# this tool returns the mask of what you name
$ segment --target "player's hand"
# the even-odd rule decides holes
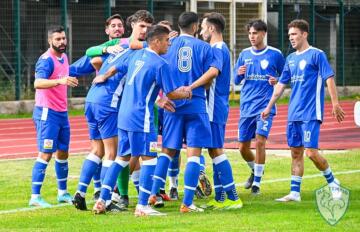
[[[239,75],[244,75],[246,72],[246,65],[243,65],[239,67],[237,73]]]
[[[64,77],[60,79],[59,80],[59,84],[66,85],[72,87],[76,87],[78,84],[78,79],[74,77],[66,76],[68,77]]]
[[[269,76],[268,83],[269,81],[269,84],[273,86],[277,84],[278,80],[274,77],[270,75],[266,75]]]
[[[269,117],[270,113],[270,109],[266,108],[265,109],[261,114],[261,118],[263,119],[267,119]]]
[[[177,89],[179,91],[186,92],[188,95],[189,96],[185,99],[191,99],[192,97],[192,90],[191,86],[183,86]]]
[[[169,39],[171,39],[176,37],[180,34],[178,32],[174,30],[175,31],[171,31],[169,34]]]
[[[164,97],[159,99],[156,101],[156,103],[159,107],[171,112],[175,112],[175,106],[174,102],[167,98],[168,97]]]
[[[125,49],[118,44],[116,45],[110,46],[106,48],[106,52],[110,54],[116,54],[121,52]]]
[[[102,83],[106,81],[106,78],[105,80],[104,75],[99,75],[97,76],[93,79],[92,84]]]
[[[340,104],[337,104],[333,105],[332,113],[333,115],[339,123],[344,120],[345,114],[345,113],[341,107]]]

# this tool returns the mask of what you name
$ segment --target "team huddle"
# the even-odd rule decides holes
[[[32,194],[28,205],[44,207],[51,206],[41,197],[40,192],[48,163],[55,152],[55,169],[58,185],[58,203],[72,203],[78,210],[87,210],[85,198],[89,184],[93,179],[95,203],[92,210],[97,214],[127,210],[129,205],[128,189],[130,177],[139,195],[134,216],[159,216],[167,215],[153,208],[164,207],[164,201],[178,200],[178,178],[180,167],[180,151],[185,143],[187,160],[184,173],[184,190],[180,213],[202,212],[206,209],[238,209],[244,206],[236,190],[231,164],[224,151],[225,129],[229,111],[229,97],[232,72],[235,84],[241,84],[240,115],[238,130],[239,151],[251,170],[245,186],[254,195],[260,194],[260,185],[265,167],[265,147],[276,112],[275,103],[289,83],[292,90],[289,104],[287,138],[292,157],[291,190],[289,194],[276,200],[281,202],[301,201],[300,190],[304,168],[304,151],[326,178],[334,199],[341,198],[340,182],[334,177],[327,161],[318,152],[319,133],[324,111],[324,91],[326,81],[333,106],[333,114],[340,123],[344,118],[344,113],[338,102],[333,72],[324,52],[308,44],[309,25],[305,20],[294,20],[288,25],[290,42],[295,51],[285,59],[279,50],[265,44],[267,25],[261,20],[251,20],[246,27],[251,46],[240,53],[234,68],[230,63],[230,52],[223,38],[225,19],[222,14],[214,12],[205,14],[202,18],[199,31],[199,16],[192,12],[183,12],[177,21],[180,32],[173,31],[168,21],[161,21],[155,25],[153,16],[145,10],[138,10],[125,21],[117,13],[106,20],[105,31],[109,38],[108,42],[88,49],[83,57],[69,65],[65,52],[67,43],[64,29],[60,26],[53,26],[48,31],[48,40],[50,47],[37,61],[35,78],[36,98],[33,116],[36,129],[39,154],[32,171]],[[76,87],[78,83],[77,77],[89,75],[96,72],[85,101],[85,115],[88,125],[91,148],[82,165],[77,191],[73,197],[67,190],[68,165],[70,130],[67,109],[67,86]],[[194,195],[201,197],[211,195],[211,184],[205,174],[205,160],[202,154],[203,148],[207,148],[213,164],[214,199],[199,208],[193,203]],[[131,37],[122,39],[126,24],[131,30]],[[250,144],[254,137],[256,142],[256,155],[251,151]],[[170,183],[170,194],[165,193],[165,184],[168,176]],[[160,134],[162,143],[160,149],[157,144]]]

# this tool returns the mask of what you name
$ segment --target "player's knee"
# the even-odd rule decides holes
[[[307,149],[305,153],[306,153],[307,157],[314,161],[314,159],[315,161],[318,154],[318,151],[314,149]]]
[[[256,147],[265,147],[266,142],[266,138],[262,137],[263,138],[257,138],[256,143]]]
[[[45,161],[48,162],[51,160],[52,154],[53,153],[40,153],[40,158]]]
[[[291,149],[291,155],[293,160],[299,160],[303,159],[303,149],[299,149],[295,148],[297,149]]]
[[[66,151],[61,151],[59,149],[56,155],[56,158],[60,160],[67,160],[69,156],[69,153]]]
[[[245,154],[247,154],[250,150],[249,146],[247,146],[247,145],[243,143],[239,143],[239,150],[242,155]]]

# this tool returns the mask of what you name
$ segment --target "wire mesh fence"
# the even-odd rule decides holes
[[[35,65],[39,56],[48,49],[46,30],[50,24],[61,24],[65,19],[68,30],[68,48],[67,52],[70,62],[75,60],[84,55],[87,48],[101,43],[107,40],[104,30],[104,21],[109,14],[120,13],[125,19],[139,9],[152,9],[156,21],[169,20],[177,29],[177,18],[184,10],[190,10],[191,0],[185,0],[81,0],[2,0],[0,4],[0,100],[16,100],[15,86],[18,60],[16,54],[17,47],[21,49],[20,61],[21,65],[20,74],[20,99],[31,99],[35,96],[33,86]],[[313,45],[325,51],[333,67],[338,73],[344,72],[344,79],[337,79],[337,85],[355,85],[360,86],[360,79],[357,74],[360,73],[360,39],[360,29],[358,25],[360,20],[360,1],[352,0],[344,1],[344,46],[341,47],[339,36],[339,6],[337,0],[325,1],[315,1],[315,41]],[[221,13],[225,16],[227,24],[224,35],[225,42],[231,47],[234,59],[243,48],[250,46],[244,26],[249,19],[265,17],[261,12],[261,1],[245,1],[237,0],[206,1],[200,0],[195,3],[200,16],[209,11],[216,11]],[[310,19],[311,13],[308,0],[284,0],[284,15],[283,26],[284,56],[291,52],[287,38],[287,23],[296,18]],[[268,43],[275,47],[279,47],[279,0],[267,0]],[[77,97],[84,97],[89,88],[91,78],[82,76],[79,80],[80,86],[70,91],[70,96]],[[20,44],[16,44],[17,30],[19,28]],[[344,54],[344,66],[339,65],[339,60]],[[19,12],[16,11],[15,2],[19,2]],[[232,22],[237,27],[231,27]]]

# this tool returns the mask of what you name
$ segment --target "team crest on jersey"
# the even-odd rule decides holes
[[[43,146],[45,150],[46,149],[52,149],[53,147],[53,140],[49,139],[45,139],[44,142]]]
[[[265,60],[261,60],[260,65],[261,63],[261,67],[264,71],[268,66],[269,64],[268,60],[264,59]]]
[[[304,70],[305,67],[307,63],[306,60],[302,59],[304,60],[302,60],[299,62],[299,66],[300,70]]]

